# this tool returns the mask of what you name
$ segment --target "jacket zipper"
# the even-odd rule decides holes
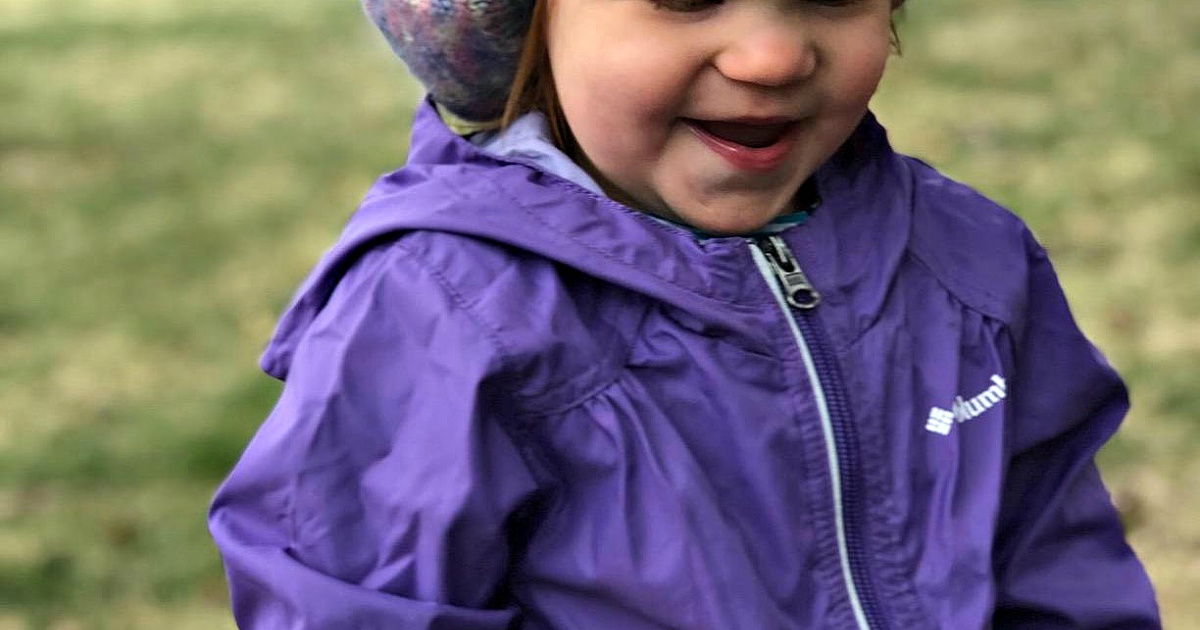
[[[765,278],[788,322],[803,359],[820,416],[831,477],[837,543],[843,579],[859,630],[886,629],[875,600],[862,542],[863,498],[858,482],[859,454],[840,371],[824,330],[817,321],[814,309],[820,304],[821,296],[808,279],[782,237],[771,235],[753,239],[751,253],[760,272]]]

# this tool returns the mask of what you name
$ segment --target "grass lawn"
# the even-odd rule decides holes
[[[353,1],[291,0],[282,11],[274,4],[228,0],[0,0],[0,391],[0,629],[231,628],[220,565],[203,524],[208,498],[274,400],[278,386],[256,370],[256,358],[290,292],[326,246],[376,175],[402,162],[415,92]],[[1052,252],[1081,324],[1131,382],[1135,407],[1123,431],[1102,456],[1105,474],[1159,590],[1168,627],[1200,629],[1200,394],[1200,141],[1200,3],[1189,0],[1012,0],[923,0],[912,2],[901,28],[906,53],[894,62],[875,108],[898,144],[1019,211]]]

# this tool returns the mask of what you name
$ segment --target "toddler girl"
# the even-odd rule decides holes
[[[298,294],[262,359],[265,370],[286,382],[281,399],[215,498],[209,523],[226,564],[237,623],[255,629],[802,629],[1157,628],[1157,611],[1149,582],[1127,543],[1092,459],[1127,409],[1123,384],[1074,324],[1045,253],[1016,217],[916,160],[895,153],[867,107],[891,49],[891,0],[368,0],[366,10],[431,94],[416,115],[407,166],[380,179]]]

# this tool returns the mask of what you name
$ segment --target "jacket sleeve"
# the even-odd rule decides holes
[[[998,593],[993,627],[998,629],[1021,628],[1124,629],[1161,627],[1149,579],[1126,541],[1118,517],[1096,467],[1094,455],[1116,429],[1128,407],[1126,391],[1119,377],[1077,328],[1045,252],[1030,238],[1031,258],[1029,292],[1023,326],[1016,334],[1015,372],[1010,381],[1014,410],[1009,434],[1010,458],[1004,485],[994,559]]]
[[[508,627],[518,612],[506,603],[504,581],[514,547],[509,543],[513,520],[536,492],[536,484],[517,445],[499,424],[488,393],[497,347],[448,288],[395,245],[367,254],[346,276],[296,346],[281,398],[214,499],[208,522],[226,567],[234,615],[240,628],[262,630],[429,629],[496,630]]]

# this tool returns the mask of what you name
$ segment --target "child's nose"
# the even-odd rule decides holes
[[[812,39],[785,18],[771,23],[761,23],[755,28],[746,30],[730,38],[729,43],[717,55],[714,62],[718,70],[725,76],[735,81],[771,87],[782,87],[808,79],[816,72],[819,61],[818,51]]]

